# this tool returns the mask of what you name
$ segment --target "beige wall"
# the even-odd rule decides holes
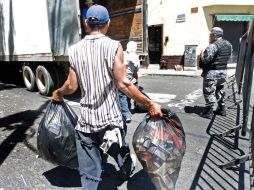
[[[198,45],[198,49],[197,52],[199,52],[203,49],[208,45],[208,40],[209,30],[211,29],[212,25],[213,14],[218,13],[235,13],[254,14],[254,0],[148,0],[148,25],[158,25],[163,24],[163,55],[184,55],[184,45]],[[176,20],[178,14],[185,14],[185,22],[181,22],[177,23]],[[191,8],[195,8],[193,7],[198,7],[198,13],[191,13]],[[164,41],[166,36],[169,36],[169,41],[165,46]]]

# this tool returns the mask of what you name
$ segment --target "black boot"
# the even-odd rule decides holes
[[[216,111],[215,112],[216,115],[226,116],[226,106],[224,105],[219,105]]]
[[[205,111],[202,113],[201,112],[201,117],[208,118],[208,119],[212,119],[213,115],[214,115],[213,112],[213,107],[211,106],[207,106]]]

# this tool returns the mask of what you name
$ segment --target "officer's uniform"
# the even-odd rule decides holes
[[[219,107],[217,108],[225,110],[225,98],[224,83],[226,82],[227,74],[227,63],[231,55],[232,49],[232,45],[226,40],[222,39],[220,36],[217,40],[209,44],[209,45],[205,50],[203,56],[200,60],[200,66],[203,70],[202,76],[203,78],[203,91],[204,97],[206,104],[206,110],[203,114],[204,117],[208,116],[208,118],[211,118],[213,114],[213,108],[217,102]],[[222,37],[223,30],[215,26],[212,31],[217,29]]]

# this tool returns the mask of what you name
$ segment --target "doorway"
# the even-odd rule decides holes
[[[162,30],[163,26],[162,25],[159,25],[155,26],[151,26],[148,28],[149,42],[148,49],[149,47],[149,53],[150,63],[153,64],[159,64],[162,54]]]

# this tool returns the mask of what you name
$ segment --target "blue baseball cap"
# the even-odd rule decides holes
[[[107,9],[103,6],[96,4],[92,6],[88,9],[86,16],[88,24],[93,25],[98,25],[105,24],[109,19],[109,14]]]

